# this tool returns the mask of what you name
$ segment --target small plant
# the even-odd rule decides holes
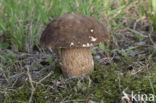
[[[147,11],[145,10],[146,15],[152,20],[154,29],[156,29],[156,0],[150,0],[148,1],[149,5],[149,10]]]
[[[152,0],[152,13],[153,17],[151,18],[153,21],[154,28],[156,29],[156,0]]]

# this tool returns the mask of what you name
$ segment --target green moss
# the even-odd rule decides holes
[[[120,102],[122,94],[122,93],[125,89],[126,93],[130,93],[133,91],[137,93],[150,94],[155,92],[152,91],[156,89],[156,83],[155,85],[156,77],[154,76],[156,72],[149,72],[154,70],[155,68],[155,64],[151,65],[148,72],[150,78],[150,82],[148,77],[147,76],[147,70],[145,69],[134,75],[130,74],[130,70],[126,70],[126,64],[122,62],[123,63],[118,62],[120,63],[111,63],[110,65],[104,66],[99,65],[101,64],[95,63],[95,67],[94,71],[84,78],[76,78],[70,79],[63,77],[59,69],[59,65],[55,68],[54,72],[55,72],[52,76],[48,78],[41,84],[36,84],[35,86],[36,90],[34,93],[32,100],[33,102],[46,103],[53,102],[57,102],[77,100],[85,101],[86,99],[91,100],[98,102],[103,101],[107,103],[112,102]],[[21,103],[22,102],[28,102],[31,94],[31,87],[28,81],[21,87],[8,90],[5,91],[6,94],[4,99],[4,103],[13,102]],[[124,62],[132,62],[128,58],[128,60]],[[151,88],[151,84],[152,82],[152,86]],[[89,77],[90,79],[87,78]]]
[[[9,103],[14,102],[19,103],[23,102],[28,101],[31,94],[31,90],[30,90],[25,86],[23,86],[19,88],[14,90],[13,89],[11,90],[6,91],[9,93],[6,95],[5,96],[4,103]]]

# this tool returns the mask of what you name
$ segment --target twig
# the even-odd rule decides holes
[[[2,69],[2,73],[5,80],[9,83],[9,81],[6,75]]]
[[[156,48],[156,44],[154,42],[151,37],[151,34],[148,34],[150,40],[154,47],[155,48]]]
[[[51,68],[52,67],[54,67],[55,63],[53,63],[45,67],[39,71],[37,72],[40,73]]]
[[[18,77],[13,83],[11,87],[13,88],[17,82],[18,81]]]
[[[39,81],[38,83],[40,83],[50,76],[55,72],[51,71],[50,73],[40,80]]]
[[[146,38],[149,36],[146,36],[139,32],[130,28],[128,28],[126,29],[138,36]]]
[[[64,101],[60,102],[60,103],[64,103],[75,102],[84,102],[84,100],[68,100]]]
[[[20,73],[16,73],[16,74],[9,77],[10,78],[18,78],[24,74],[26,73],[22,72]]]
[[[32,98],[34,93],[34,91],[32,90],[30,98],[28,103],[31,103],[32,102]]]
[[[29,67],[27,65],[26,69],[27,67],[27,74],[29,78],[29,81],[34,92],[35,90],[31,76],[29,71]]]
[[[31,76],[29,71],[29,67],[27,66],[26,66],[28,78],[29,78],[29,81],[31,85],[32,89],[31,95],[28,103],[31,103],[32,102],[32,98],[35,90]]]

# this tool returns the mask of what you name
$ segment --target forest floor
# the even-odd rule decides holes
[[[43,0],[36,0],[28,2],[15,0],[10,2],[6,0],[2,0],[0,3],[0,76],[0,103],[26,103],[24,102],[33,103],[132,103],[132,93],[137,95],[135,102],[139,102],[139,96],[144,95],[144,100],[148,102],[153,101],[155,102],[156,78],[156,37],[154,24],[150,17],[146,15],[145,10],[149,8],[144,5],[148,0],[141,1],[139,0],[120,0],[113,3],[108,0],[103,1],[103,0],[92,1],[86,0],[70,1],[70,0],[65,3],[63,1],[55,0],[54,1],[48,0],[44,3]],[[50,20],[64,14],[73,13],[73,12],[93,16],[103,22],[109,33],[111,38],[111,42],[101,45],[92,47],[93,56],[95,63],[94,71],[83,77],[79,78],[68,78],[63,75],[60,68],[60,59],[54,52],[47,49],[41,50],[38,45],[40,36],[42,32]],[[121,98],[126,95],[127,95],[131,100]]]

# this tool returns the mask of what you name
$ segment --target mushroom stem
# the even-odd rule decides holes
[[[86,74],[92,70],[93,70],[94,66],[94,63],[90,48],[88,47],[78,47],[80,48],[76,47],[78,48],[62,48],[61,53],[61,59],[62,61],[61,68],[64,74],[65,75],[69,77],[78,77],[83,75]]]

